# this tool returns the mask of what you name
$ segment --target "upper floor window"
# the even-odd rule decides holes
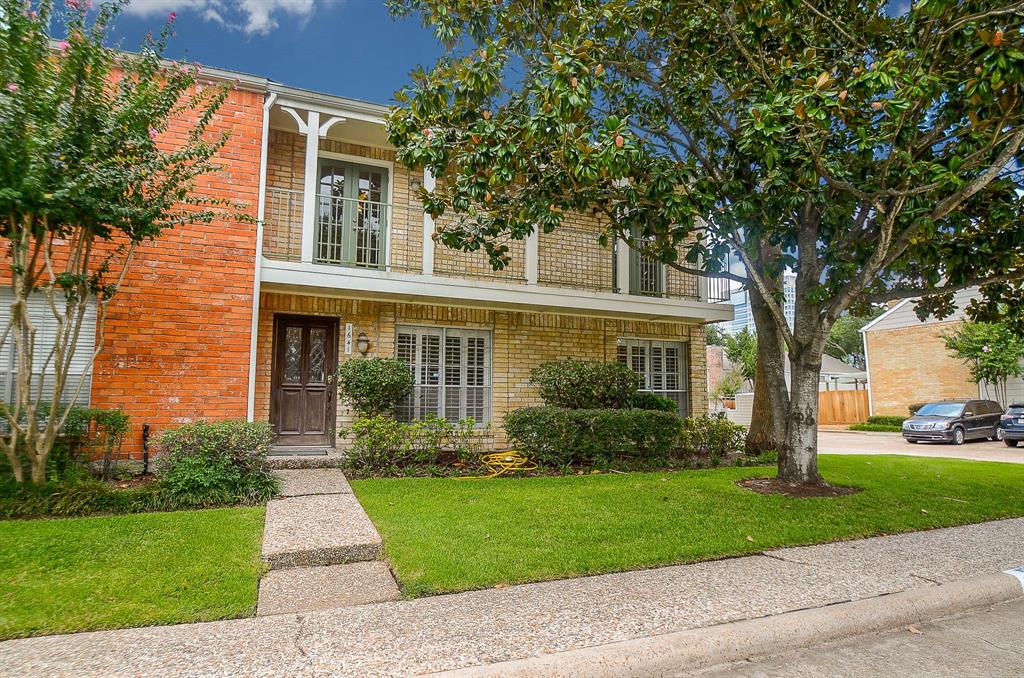
[[[619,338],[617,346],[617,358],[619,362],[628,366],[643,378],[641,390],[648,391],[668,398],[676,403],[680,416],[688,416],[689,406],[686,349],[687,344],[680,342]]]
[[[322,158],[319,164],[318,219],[315,247],[316,262],[377,268],[383,265],[385,260],[386,233],[390,206],[387,202],[389,174],[387,168],[363,165]]]
[[[414,376],[413,392],[397,407],[397,415],[400,421],[420,420],[432,413],[453,422],[470,417],[479,425],[490,421],[492,345],[490,331],[433,327],[399,327],[396,339],[396,356],[408,365]]]

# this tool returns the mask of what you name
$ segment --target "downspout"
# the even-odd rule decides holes
[[[250,347],[247,404],[247,421],[254,421],[257,356],[257,339],[259,315],[260,297],[261,268],[263,245],[267,164],[269,132],[269,118],[270,110],[277,98],[277,92],[271,92],[265,101],[263,108],[262,133],[257,218],[252,309],[250,336]]]

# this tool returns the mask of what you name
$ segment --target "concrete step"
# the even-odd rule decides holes
[[[321,453],[315,454],[268,454],[268,465],[273,469],[308,469],[341,468],[343,464],[344,455],[336,450],[330,450],[325,454]]]
[[[341,469],[331,468],[323,468],[319,469],[304,469],[276,470],[276,475],[282,479],[281,497],[294,497],[310,495],[341,494],[351,494],[352,490],[344,474]]]
[[[401,592],[387,565],[379,561],[313,567],[297,567],[271,571],[260,582],[257,612],[258,616],[314,611],[397,600],[401,598]]]
[[[262,553],[262,558],[273,569],[301,566],[320,566],[374,560],[380,556],[381,538],[353,494],[328,494],[299,496],[273,500],[267,504]]]

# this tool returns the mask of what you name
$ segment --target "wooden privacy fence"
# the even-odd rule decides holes
[[[841,390],[839,391],[825,391],[819,392],[819,425],[851,424],[865,421],[869,415],[868,392],[864,390]]]

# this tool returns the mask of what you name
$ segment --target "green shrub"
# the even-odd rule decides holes
[[[159,487],[155,484],[123,489],[115,488],[103,481],[85,480],[51,482],[43,485],[19,484],[9,481],[0,483],[0,519],[44,517],[48,516],[67,517],[106,514],[136,513],[171,508],[163,499]]]
[[[372,417],[360,417],[355,420],[352,430],[354,441],[344,460],[345,467],[361,475],[386,473],[401,476],[402,469],[430,467],[438,465],[447,458],[453,461],[470,462],[476,451],[476,434],[473,420],[469,418],[453,423],[445,419],[432,415],[421,421],[409,422],[399,422],[389,417],[380,415]]]
[[[271,472],[267,463],[266,455],[273,437],[270,423],[237,421],[197,422],[163,432],[159,441],[161,453],[157,460],[157,472],[160,486],[168,503],[174,506],[189,507],[241,503],[259,503],[273,497],[279,489],[279,481]]]
[[[352,406],[358,415],[366,417],[393,413],[398,403],[413,389],[413,376],[408,366],[402,361],[395,358],[352,358],[338,367],[338,387],[340,395]]]
[[[540,395],[547,406],[571,409],[627,408],[640,386],[640,377],[624,364],[566,359],[558,361],[543,363],[531,371],[530,380],[539,390]]]
[[[868,417],[866,423],[870,424],[890,426],[900,428],[905,420],[906,417],[885,415],[874,415]]]
[[[515,410],[507,415],[504,426],[510,440],[523,453],[542,466],[563,467],[575,464],[607,464],[619,458],[665,459],[670,456],[681,429],[682,421],[676,414],[652,410],[630,409],[568,409],[552,407],[531,407]]]
[[[848,426],[848,430],[854,431],[875,432],[902,432],[902,426],[894,426],[886,424],[859,423]]]
[[[72,458],[92,462],[98,458],[101,462],[100,475],[104,480],[112,477],[115,460],[119,458],[122,442],[129,429],[130,416],[120,409],[70,407],[61,434],[69,446],[69,453]]]
[[[685,419],[679,437],[679,450],[685,456],[694,456],[711,459],[713,465],[717,465],[718,460],[744,448],[745,427],[730,421],[720,413],[712,415],[705,415]]]
[[[631,399],[630,406],[637,409],[662,411],[667,412],[678,412],[678,405],[672,400],[666,397],[646,391],[638,391]]]

